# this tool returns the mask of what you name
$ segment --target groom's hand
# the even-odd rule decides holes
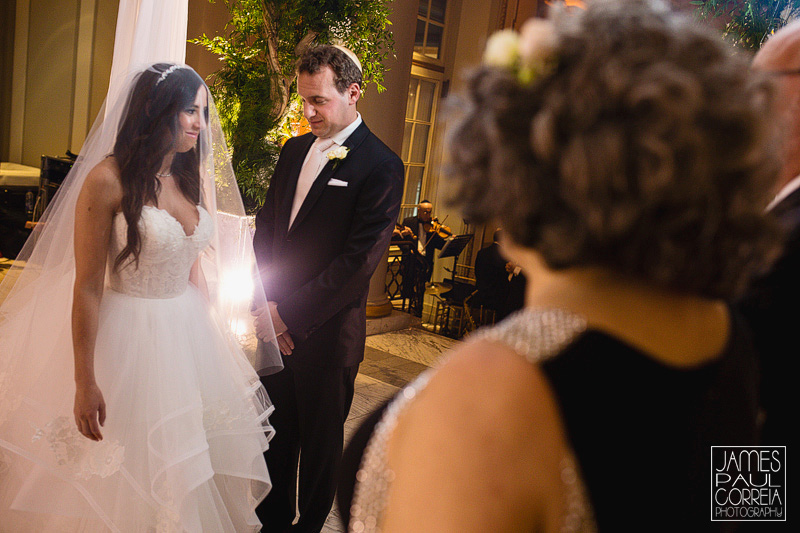
[[[257,337],[267,342],[273,339],[273,335],[278,336],[288,331],[288,328],[281,318],[277,310],[277,303],[270,301],[266,307],[262,307],[252,310],[251,314],[255,317],[254,322]]]
[[[280,316],[277,309],[277,303],[273,301],[269,301],[268,304],[269,315],[273,325],[275,332],[275,334],[279,336],[284,333],[288,331],[288,326],[284,322]]]
[[[290,355],[294,348],[294,343],[288,331],[288,328],[280,316],[277,309],[277,303],[273,301],[269,301],[267,306],[271,320],[277,336],[277,342],[280,350],[283,355]]]
[[[284,334],[278,335],[277,340],[280,350],[283,355],[290,355],[294,348],[294,344],[292,339],[289,333],[285,332]]]
[[[282,332],[277,331],[277,324],[273,324],[268,307],[260,307],[251,310],[251,313],[254,317],[254,326],[257,337],[261,340],[268,342],[274,340],[276,336]]]
[[[294,344],[288,331],[288,328],[280,317],[277,311],[277,304],[274,302],[268,302],[268,306],[254,309],[250,313],[255,317],[254,322],[256,334],[258,338],[265,342],[270,342],[274,339],[276,340],[280,350],[283,355],[290,355],[294,348]]]

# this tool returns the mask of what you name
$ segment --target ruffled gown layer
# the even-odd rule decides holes
[[[199,224],[190,237],[167,212],[147,207],[142,212],[143,245],[138,268],[129,265],[112,275],[102,300],[95,354],[95,373],[108,409],[102,442],[92,442],[78,433],[72,412],[75,393],[70,331],[48,331],[45,325],[26,325],[24,316],[12,318],[28,330],[24,334],[42,336],[42,343],[25,342],[51,351],[46,364],[7,381],[14,394],[0,395],[0,531],[192,531],[255,531],[261,526],[253,510],[271,488],[263,454],[273,433],[267,419],[272,408],[265,391],[235,340],[187,278],[193,262],[209,241],[214,228],[209,215],[201,207]],[[126,239],[124,218],[116,217],[110,262]]]

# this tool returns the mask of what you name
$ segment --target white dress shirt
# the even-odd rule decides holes
[[[297,183],[290,216],[289,227],[291,227],[312,185],[327,162],[326,154],[344,144],[347,139],[363,121],[359,112],[352,123],[330,138],[325,139],[321,138],[316,139],[309,150],[304,161]]]

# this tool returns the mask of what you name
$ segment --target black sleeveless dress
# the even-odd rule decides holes
[[[533,362],[540,365],[555,394],[598,531],[735,531],[739,522],[711,522],[711,446],[757,445],[756,419],[758,370],[750,338],[737,315],[731,314],[731,333],[724,352],[711,363],[692,369],[679,369],[662,364],[621,340],[595,330],[576,331],[567,344],[548,356]],[[345,452],[338,496],[341,516],[346,525],[350,520],[357,471],[365,468],[362,457],[376,426],[382,419],[386,405],[370,415],[354,435]],[[526,309],[510,317],[494,329],[505,329],[503,334],[476,335],[503,342],[525,356],[519,340],[533,335],[528,324],[555,310],[534,310]]]

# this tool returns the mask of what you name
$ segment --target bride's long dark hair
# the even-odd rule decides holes
[[[127,243],[116,258],[114,265],[115,270],[130,256],[137,265],[141,246],[139,223],[143,206],[149,204],[158,205],[157,200],[160,184],[156,175],[164,158],[173,148],[179,132],[179,113],[193,105],[199,87],[204,85],[202,79],[190,68],[173,68],[163,77],[163,73],[174,66],[166,63],[159,63],[144,71],[134,85],[117,136],[113,150],[113,154],[119,167],[123,194],[121,208],[127,223]],[[182,194],[194,204],[200,203],[200,176],[199,167],[205,129],[195,146],[187,152],[174,154],[171,171]]]

